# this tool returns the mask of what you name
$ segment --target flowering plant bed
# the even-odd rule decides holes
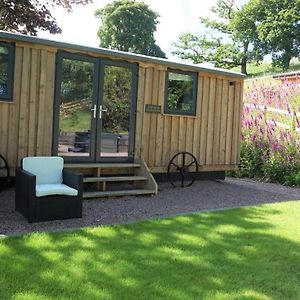
[[[243,110],[242,123],[241,161],[239,170],[233,174],[239,177],[256,177],[261,178],[267,181],[276,182],[293,186],[300,186],[300,89],[298,85],[287,82],[281,83],[277,85],[265,84],[255,81],[246,91],[244,97],[245,106]]]

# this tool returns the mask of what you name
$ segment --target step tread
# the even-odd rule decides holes
[[[110,176],[106,177],[102,176],[104,177],[85,177],[83,180],[83,182],[110,182],[127,181],[143,181],[147,180],[147,177],[141,176]]]
[[[87,192],[83,193],[83,198],[91,198],[108,197],[119,196],[138,195],[142,195],[155,194],[155,191],[151,190],[141,189],[134,189],[132,190],[124,190],[112,191],[108,191],[100,192],[102,191],[92,192]]]
[[[140,164],[136,163],[65,163],[64,166],[66,168],[137,168],[141,166]]]

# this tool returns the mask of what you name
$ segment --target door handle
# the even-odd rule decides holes
[[[97,107],[95,104],[92,109],[91,107],[91,111],[93,111],[93,118],[96,118],[97,111]]]
[[[102,112],[107,112],[107,109],[103,109],[103,107],[101,104],[100,106],[99,119],[102,119]]]

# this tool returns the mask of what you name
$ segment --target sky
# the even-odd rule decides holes
[[[156,42],[167,55],[170,58],[175,58],[171,56],[172,42],[177,41],[180,34],[184,32],[198,33],[200,29],[199,22],[199,16],[206,17],[213,16],[209,8],[214,5],[215,0],[144,0],[145,3],[149,5],[152,10],[156,11],[160,15],[159,22],[155,36]],[[62,35],[52,35],[46,32],[39,32],[38,37],[45,38],[61,41],[77,44],[98,47],[99,45],[99,39],[97,36],[97,31],[100,25],[100,20],[94,17],[94,13],[96,9],[101,8],[113,0],[94,0],[93,4],[83,6],[79,5],[74,7],[73,12],[68,13],[60,7],[55,7],[52,12],[62,30]]]

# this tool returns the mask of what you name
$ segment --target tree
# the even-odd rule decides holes
[[[61,121],[60,128],[64,131],[70,130],[70,126],[78,131],[90,129],[91,108],[93,96],[93,80],[95,67],[93,63],[78,60],[62,59],[61,72],[60,98],[61,102],[60,107]],[[106,65],[104,69],[104,79],[102,92],[103,94],[103,103],[107,111],[102,117],[102,129],[109,133],[129,132],[129,117],[132,85],[132,72],[130,68]]]
[[[174,54],[182,58],[191,60],[195,63],[208,62],[212,62],[218,67],[231,68],[237,66],[241,66],[241,72],[247,73],[246,67],[248,61],[252,59],[249,48],[250,39],[255,33],[255,24],[252,19],[250,20],[240,18],[239,23],[234,22],[236,14],[239,9],[236,5],[234,0],[218,0],[216,6],[212,8],[217,20],[211,20],[207,18],[200,18],[200,23],[210,32],[199,36],[188,33],[181,34],[178,42],[173,44],[175,47]],[[244,27],[251,28],[246,33],[244,31]],[[246,34],[241,34],[242,32]]]
[[[235,17],[231,19],[230,24],[232,31],[233,41],[241,41],[242,46],[242,50],[241,63],[242,72],[246,74],[246,67],[248,62],[253,61],[259,62],[263,60],[264,56],[263,48],[262,43],[258,38],[256,17],[251,12],[247,7],[243,6],[243,7],[235,12],[234,16]]]
[[[55,19],[51,14],[49,9],[56,5],[61,6],[70,12],[73,4],[87,4],[92,2],[92,0],[22,0],[1,0],[0,5],[0,30],[16,32],[36,36],[38,28],[39,29],[55,34],[62,32]]]
[[[224,43],[222,37],[212,37],[205,34],[201,36],[194,35],[190,33],[182,33],[179,38],[179,42],[172,44],[178,48],[171,52],[181,58],[187,60],[191,60],[192,62],[197,64],[205,62],[211,62],[217,67],[230,68],[241,65],[241,53],[239,48],[232,43]]]
[[[239,17],[244,16],[255,20],[257,35],[252,37],[252,44],[260,44],[260,46],[263,50],[264,54],[271,54],[273,59],[273,64],[280,66],[284,69],[289,69],[290,60],[294,57],[299,57],[300,53],[300,0],[250,0],[239,13]]]
[[[159,57],[165,57],[165,53],[161,50],[159,46],[155,44],[154,34],[158,20],[159,15],[148,7],[149,6],[142,2],[138,2],[133,0],[117,0],[107,5],[102,9],[100,9],[95,12],[95,16],[101,19],[101,25],[98,32],[98,35],[100,39],[100,47],[102,47],[124,51]]]
[[[104,77],[103,94],[104,104],[107,111],[103,116],[102,122],[102,127],[105,132],[116,133],[128,133],[130,124],[130,115],[129,115],[131,104],[131,92],[132,88],[131,84],[132,78],[132,72],[129,68],[125,68],[114,66],[106,66],[104,72]]]
[[[284,69],[288,69],[291,58],[300,56],[300,0],[250,0],[245,5],[240,8],[237,7],[234,0],[218,0],[216,6],[211,9],[219,19],[216,21],[205,18],[200,19],[202,25],[211,32],[198,36],[186,33],[181,35],[178,42],[173,45],[176,47],[173,53],[184,59],[189,59],[196,63],[203,62],[213,62],[217,66],[228,68],[240,65],[243,73],[247,73],[246,67],[248,62],[253,61],[259,62],[263,59],[264,55],[272,54],[273,64],[280,66]]]

